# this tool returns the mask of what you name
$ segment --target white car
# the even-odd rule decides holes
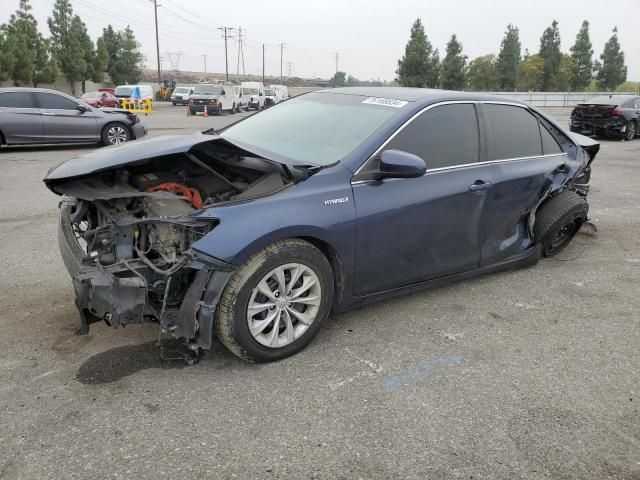
[[[284,85],[270,85],[269,88],[274,89],[276,93],[279,98],[279,101],[283,101],[288,99],[289,98],[290,98],[289,94],[288,87]]]

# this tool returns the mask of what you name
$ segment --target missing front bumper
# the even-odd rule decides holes
[[[162,328],[176,338],[184,339],[193,348],[209,349],[211,345],[214,315],[220,297],[234,268],[233,266],[201,252],[190,250],[182,268],[167,278],[167,282],[184,268],[193,270],[193,279],[180,303],[167,308],[164,303],[160,309],[150,303],[149,295],[152,288],[141,273],[124,262],[124,266],[112,267],[102,265],[83,250],[78,241],[71,222],[71,216],[76,203],[71,200],[63,200],[60,206],[58,241],[63,261],[71,276],[76,298],[75,303],[79,311],[81,323],[78,334],[88,334],[90,324],[103,320],[110,325],[115,327],[152,321],[158,321]]]

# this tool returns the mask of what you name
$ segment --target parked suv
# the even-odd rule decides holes
[[[639,132],[640,126],[640,96],[624,95],[607,95],[594,98],[585,103],[576,105],[571,114],[570,125],[571,131],[588,135],[612,136],[632,141]]]
[[[0,142],[6,145],[67,143],[76,142],[101,142],[105,144],[119,144],[134,139],[143,138],[146,134],[146,128],[133,113],[113,108],[95,108],[82,102],[71,96],[57,91],[33,88],[0,88]]]

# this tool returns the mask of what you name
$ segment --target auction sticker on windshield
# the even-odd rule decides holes
[[[361,103],[387,106],[397,108],[401,108],[409,102],[400,100],[387,98],[377,97],[369,97]]]

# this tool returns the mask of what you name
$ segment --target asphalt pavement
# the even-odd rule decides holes
[[[580,234],[558,258],[543,260],[534,267],[495,274],[390,300],[331,317],[315,341],[301,353],[275,364],[249,364],[228,353],[218,342],[195,367],[171,359],[173,342],[164,342],[164,361],[157,346],[158,327],[151,324],[115,329],[96,323],[87,337],[73,334],[78,322],[70,279],[59,256],[56,238],[58,199],[41,182],[48,169],[66,158],[91,151],[95,146],[2,149],[0,161],[0,479],[214,478],[265,479],[403,478],[430,479],[640,479],[640,190],[640,137],[632,142],[602,139],[602,149],[594,165],[590,198],[591,216],[599,231],[596,236]],[[185,108],[157,105],[153,115],[143,118],[152,136],[189,133],[211,127],[218,128],[246,114],[187,118]],[[568,109],[549,111],[566,125]]]

